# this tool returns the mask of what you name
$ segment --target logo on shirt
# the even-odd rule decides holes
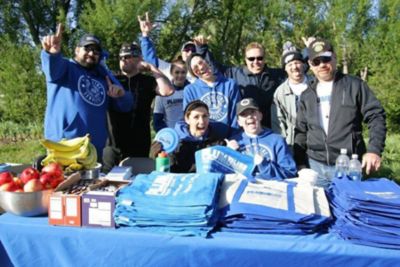
[[[96,80],[84,75],[81,75],[78,81],[78,89],[81,96],[84,101],[91,105],[96,106],[101,106],[105,101],[106,94],[106,90],[102,83],[101,83],[97,80]]]
[[[274,155],[270,148],[268,146],[261,144],[255,145],[257,144],[249,144],[245,146],[245,151],[244,149],[243,153],[250,156],[255,156],[253,155],[258,154],[264,158],[269,161],[275,161]]]
[[[228,107],[229,102],[227,96],[226,96],[221,92],[209,92],[202,96],[200,100],[207,104],[209,108],[210,116],[211,119],[217,121],[222,121],[227,117]]]

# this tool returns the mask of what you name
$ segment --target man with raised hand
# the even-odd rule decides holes
[[[142,34],[140,41],[141,48],[143,55],[143,59],[148,62],[158,67],[162,72],[165,75],[171,80],[173,78],[170,71],[171,63],[158,58],[154,44],[149,36],[151,32],[155,25],[150,21],[148,12],[145,13],[145,20],[138,16],[138,20]],[[193,40],[188,41],[183,44],[181,49],[179,59],[180,57],[185,63],[187,59],[192,53],[198,53],[203,55],[209,50],[207,45],[208,39],[201,35],[200,35],[193,38]],[[191,83],[195,81],[196,77],[192,76],[188,71],[186,79]]]
[[[303,168],[308,165],[319,174],[317,185],[328,187],[335,171],[334,167],[336,158],[339,156],[341,148],[346,148],[349,155],[356,154],[362,159],[362,164],[367,174],[380,168],[382,154],[384,149],[386,133],[385,111],[366,83],[359,78],[343,74],[337,70],[336,55],[332,46],[328,41],[323,39],[314,38],[305,41],[308,45],[309,65],[316,79],[302,95],[300,100],[295,131],[294,153],[296,162],[299,169]],[[368,147],[365,143],[362,134],[362,122],[367,124],[369,131]]]
[[[58,141],[63,138],[69,139],[90,134],[91,141],[96,148],[100,160],[108,135],[106,113],[108,108],[127,112],[132,108],[133,98],[131,92],[126,92],[121,85],[104,67],[99,64],[102,49],[100,40],[92,34],[86,34],[81,37],[75,49],[73,59],[64,58],[61,53],[62,35],[62,25],[58,24],[56,35],[48,35],[43,38],[41,55],[42,69],[46,77],[47,91],[47,102],[45,118],[45,138],[55,141]]]
[[[160,70],[153,65],[143,61],[140,47],[135,43],[126,43],[121,46],[119,54],[119,65],[122,74],[116,77],[126,89],[134,94],[136,99],[131,112],[121,112],[110,110],[110,130],[112,134],[110,145],[105,150],[103,160],[105,166],[102,170],[107,171],[120,161],[126,157],[148,157],[149,155],[151,140],[150,122],[151,114],[151,105],[156,95],[167,96],[174,94],[174,88],[166,76],[162,74]]]

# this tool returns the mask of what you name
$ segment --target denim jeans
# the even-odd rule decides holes
[[[309,164],[311,169],[317,172],[318,172],[318,179],[316,185],[317,186],[324,187],[322,188],[328,189],[329,186],[335,174],[335,166],[326,165],[326,164],[316,161],[312,159],[309,159]]]

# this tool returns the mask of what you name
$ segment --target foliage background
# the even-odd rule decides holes
[[[39,130],[42,124],[45,105],[45,81],[40,69],[40,39],[47,34],[53,33],[59,21],[67,27],[63,36],[63,55],[70,57],[78,38],[85,32],[91,32],[99,36],[110,55],[108,63],[111,69],[118,70],[117,57],[121,42],[139,41],[139,26],[136,17],[148,11],[152,20],[158,25],[153,31],[151,36],[155,43],[159,57],[168,60],[173,59],[179,52],[181,44],[198,34],[210,36],[209,46],[217,60],[225,64],[243,64],[243,48],[251,41],[258,41],[266,46],[266,60],[269,66],[280,66],[280,59],[283,43],[288,39],[302,49],[303,45],[301,36],[317,36],[329,39],[334,45],[338,58],[339,68],[347,67],[349,73],[358,76],[362,70],[368,69],[367,82],[385,107],[390,135],[400,132],[400,84],[399,80],[400,68],[400,0],[316,0],[312,1],[300,0],[291,1],[247,0],[175,0],[171,1],[153,0],[42,0],[34,1],[18,0],[0,2],[0,141],[20,140],[40,137],[43,133]]]

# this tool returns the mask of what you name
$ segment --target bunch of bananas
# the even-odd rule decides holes
[[[84,136],[71,139],[62,139],[61,141],[57,142],[45,139],[40,140],[41,144],[47,149],[47,156],[42,161],[42,165],[45,166],[52,162],[57,162],[65,168],[65,172],[72,172],[84,169],[91,169],[96,165],[97,161],[97,152],[95,147],[90,141],[89,135],[88,134]]]

